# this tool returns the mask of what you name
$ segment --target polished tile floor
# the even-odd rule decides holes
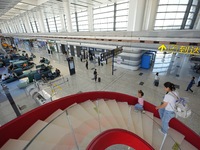
[[[179,94],[183,97],[188,97],[190,107],[194,113],[193,113],[191,117],[186,119],[179,118],[181,121],[191,128],[197,133],[200,134],[200,110],[199,108],[200,104],[200,100],[199,96],[200,88],[193,86],[194,93],[184,91],[193,76],[196,76],[196,81],[200,74],[195,73],[191,68],[193,64],[189,60],[189,55],[177,54],[167,54],[165,55],[159,52],[156,54],[155,61],[153,61],[150,69],[140,69],[136,71],[125,69],[119,67],[115,67],[114,75],[112,75],[111,64],[105,64],[102,66],[89,62],[89,69],[87,70],[85,66],[85,61],[81,62],[79,58],[75,57],[75,62],[76,74],[70,76],[68,66],[68,64],[64,55],[60,53],[55,53],[49,56],[45,50],[39,51],[34,49],[33,51],[37,57],[33,60],[37,64],[39,64],[39,59],[43,56],[51,60],[51,65],[53,66],[53,70],[58,67],[61,71],[62,77],[57,79],[50,85],[43,85],[43,89],[45,89],[53,98],[53,100],[68,95],[74,94],[79,92],[96,91],[112,91],[119,92],[135,96],[137,96],[137,91],[140,89],[144,91],[144,96],[145,100],[155,105],[159,105],[162,100],[165,93],[163,87],[164,82],[168,81],[172,82],[177,85]],[[27,112],[34,108],[39,107],[33,99],[27,94],[25,89],[18,89],[17,85],[21,81],[17,81],[6,85],[10,88],[10,92],[16,104],[20,106],[26,106],[26,108],[20,111],[22,114]],[[16,117],[16,116],[12,108],[0,87],[0,124],[2,125],[8,122]],[[158,87],[153,86],[154,77],[156,72],[159,72],[160,79],[160,83]],[[101,77],[101,82],[95,82],[93,79],[92,81],[94,68],[97,68],[98,76]],[[8,70],[5,68],[1,68],[1,73]],[[140,85],[141,81],[145,84]],[[34,70],[35,68],[31,69]]]

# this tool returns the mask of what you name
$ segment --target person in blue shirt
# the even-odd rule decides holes
[[[195,85],[195,77],[192,77],[192,79],[188,85],[186,91],[190,90],[192,92],[194,91],[191,89],[193,85],[194,83]]]

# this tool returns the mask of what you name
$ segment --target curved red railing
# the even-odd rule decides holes
[[[92,140],[92,142],[88,145],[87,150],[103,150],[109,147],[110,146],[117,144],[123,144],[131,147],[132,148],[139,150],[154,150],[154,148],[141,138],[137,135],[133,133],[126,130],[120,129],[112,129],[105,131],[100,134]]]
[[[119,102],[126,102],[130,105],[133,105],[137,103],[137,98],[132,96],[120,93],[113,92],[99,91],[96,91],[92,92],[81,93],[73,95],[72,95],[61,98],[58,100],[48,103],[28,112],[9,122],[1,127],[0,128],[0,147],[2,147],[10,138],[14,139],[18,139],[28,128],[38,120],[44,120],[55,111],[58,109],[62,109],[63,110],[69,106],[75,103],[80,103],[89,100],[93,101],[99,99],[114,99]],[[176,119],[172,119],[172,121],[170,121],[170,126],[179,132],[184,135],[186,140],[197,148],[200,149],[200,136],[198,135],[182,123]],[[153,113],[154,113],[154,116],[159,117],[158,111],[155,110],[155,106],[145,101],[144,105],[144,109]]]

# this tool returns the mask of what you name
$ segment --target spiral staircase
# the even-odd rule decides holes
[[[114,129],[119,130],[120,128],[120,132],[127,132],[134,135],[142,140],[146,145],[148,149],[165,150],[173,149],[190,150],[195,150],[199,149],[199,145],[196,143],[192,143],[187,139],[194,137],[193,140],[198,141],[200,137],[188,129],[192,133],[188,138],[189,131],[187,134],[179,132],[172,127],[170,126],[167,136],[166,136],[158,131],[161,125],[161,121],[158,117],[158,114],[152,111],[153,106],[145,101],[145,113],[135,111],[133,105],[137,102],[137,98],[118,93],[108,92],[89,92],[87,93],[81,93],[74,96],[67,97],[44,105],[14,120],[0,128],[0,138],[8,132],[7,140],[4,140],[1,150],[20,150],[24,149],[31,150],[40,150],[44,149],[53,150],[68,150],[105,149],[105,143],[116,144],[125,144],[124,141],[126,141],[125,137],[121,136],[113,136],[112,139],[108,138],[103,139],[103,142],[99,144],[98,148],[94,148],[93,144],[97,143],[98,139],[101,139],[102,135]],[[137,149],[134,145],[134,141],[126,143],[130,147]],[[9,129],[14,127],[16,128],[12,131],[18,132],[18,127],[20,131],[14,135]],[[115,141],[115,137],[119,139],[120,143],[114,143],[111,141]],[[176,119],[171,122],[177,124]],[[124,101],[120,98],[126,99]],[[184,124],[182,128],[185,128]],[[140,149],[142,149],[141,145]]]

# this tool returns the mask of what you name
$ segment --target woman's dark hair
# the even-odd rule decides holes
[[[138,94],[139,93],[142,95],[140,96],[144,96],[144,94],[142,90],[138,90]]]
[[[164,85],[165,87],[170,89],[171,91],[175,91],[176,89],[174,84],[170,82],[165,82]]]

